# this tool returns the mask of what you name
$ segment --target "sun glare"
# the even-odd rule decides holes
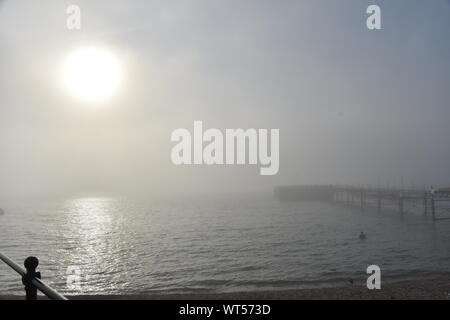
[[[91,103],[98,103],[106,100],[116,94],[120,86],[122,79],[122,72],[120,63],[116,56],[110,51],[106,49],[94,47],[85,47],[77,50],[69,54],[66,58],[62,66],[61,79],[64,89],[72,96],[84,102]]]

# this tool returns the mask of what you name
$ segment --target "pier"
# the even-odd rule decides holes
[[[450,188],[433,189],[427,190],[378,188],[347,186],[281,186],[275,188],[274,193],[275,197],[281,201],[316,201],[329,202],[363,210],[372,209],[379,211],[393,211],[403,215],[408,213],[412,207],[417,211],[419,207],[424,216],[430,216],[434,221],[450,219]]]

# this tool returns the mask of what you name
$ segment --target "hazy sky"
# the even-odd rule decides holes
[[[0,0],[0,192],[97,192],[102,191],[162,193],[269,190],[280,184],[339,183],[399,185],[402,178],[405,185],[450,185],[450,125],[450,3],[446,0],[421,1],[415,0],[380,1],[344,0],[286,0],[282,1],[254,0],[112,1],[108,0],[62,1]],[[258,167],[176,167],[170,162],[171,131],[183,127],[192,130],[193,120],[202,120],[207,128],[280,128],[280,172],[276,177],[260,177]],[[108,47],[118,56],[125,71],[124,85],[119,95],[105,105],[92,108],[62,94],[58,74],[65,56],[77,48],[93,45]],[[383,31],[369,31],[366,27],[366,8],[370,3],[381,6]],[[69,31],[66,27],[66,9],[69,4],[78,4],[82,11],[82,31]]]

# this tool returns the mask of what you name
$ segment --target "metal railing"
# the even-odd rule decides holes
[[[24,269],[4,254],[0,253],[0,259],[20,275],[22,276],[22,282],[25,287],[26,296],[26,300],[37,300],[37,290],[41,291],[44,294],[49,298],[53,300],[68,300],[67,298],[49,286],[39,278],[41,278],[40,272],[36,272],[36,269],[39,264],[39,260],[34,257],[28,257],[24,262],[25,269]]]

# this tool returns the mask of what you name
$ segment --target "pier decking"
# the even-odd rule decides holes
[[[405,214],[409,212],[408,208],[413,206],[416,210],[420,206],[424,215],[430,215],[434,221],[450,219],[450,188],[425,190],[377,188],[346,186],[281,186],[275,188],[274,193],[275,197],[282,201],[319,201],[332,202],[352,207],[357,207],[363,210],[371,208],[381,211],[385,210],[396,211],[400,214]]]

